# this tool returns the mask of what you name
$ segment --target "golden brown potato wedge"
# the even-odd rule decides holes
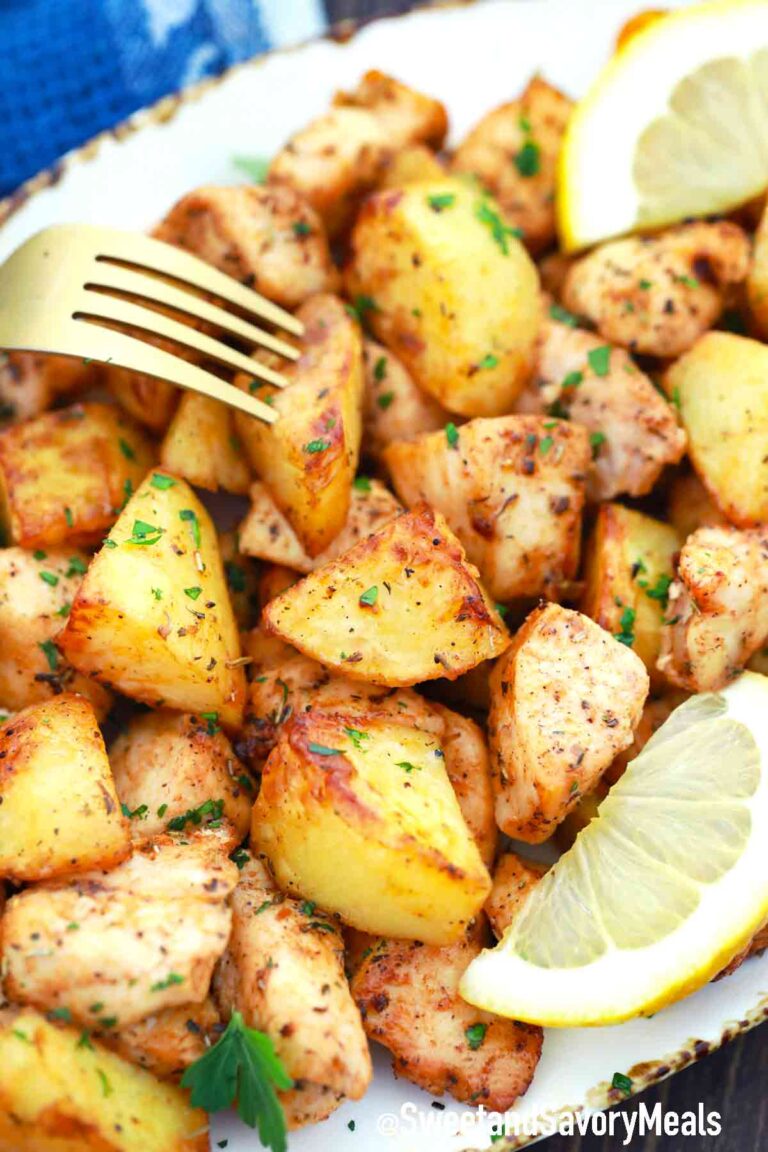
[[[359,477],[353,486],[346,522],[332,542],[321,552],[313,557],[307,554],[288,521],[279,510],[266,485],[258,481],[250,487],[251,509],[239,529],[239,547],[244,554],[279,565],[299,573],[306,574],[339,557],[359,541],[370,535],[401,512],[402,508],[398,501],[380,481]]]
[[[127,505],[84,578],[57,644],[76,669],[115,686],[124,694],[156,706],[166,705],[230,727],[239,725],[246,690],[237,627],[231,607],[216,536],[210,517],[186,482],[159,471],[150,473]]]
[[[79,404],[0,430],[0,524],[9,542],[29,548],[97,543],[113,523],[128,496],[135,489],[152,463],[154,451],[140,430],[113,406],[96,403]]]
[[[82,1044],[80,1031],[70,1027],[58,1027],[36,1012],[8,1010],[0,1014],[0,1146],[1,1152],[206,1152],[209,1147],[207,1114],[190,1106],[187,1094],[172,1085],[165,1084],[96,1043]]]
[[[361,305],[374,336],[396,354],[416,383],[448,410],[470,416],[492,416],[508,412],[524,385],[533,364],[534,346],[542,312],[537,271],[521,244],[503,222],[498,206],[470,183],[455,177],[376,193],[366,201],[353,230],[347,276],[347,291]]]
[[[265,766],[259,795],[254,810],[251,836],[254,848],[268,856],[280,887],[339,914],[346,923],[367,932],[446,943],[459,938],[490,892],[490,879],[464,819],[447,774],[439,741],[434,735],[411,725],[407,718],[383,712],[313,712],[300,713],[285,726]]]
[[[192,822],[176,837],[165,835],[137,848],[132,857],[108,872],[90,872],[63,882],[51,882],[27,888],[9,899],[2,922],[1,951],[6,974],[5,988],[10,1000],[50,1011],[57,1010],[86,1028],[118,1029],[167,1008],[205,1001],[213,968],[227,945],[232,917],[226,902],[237,881],[238,869],[227,857],[230,840],[227,829],[196,830]]]
[[[309,575],[267,605],[263,615],[266,629],[326,666],[353,678],[391,686],[406,686],[441,677],[453,679],[482,661],[503,652],[509,640],[501,618],[480,584],[477,572],[441,516],[423,505],[399,516],[322,569]]]
[[[546,871],[546,865],[510,852],[505,852],[499,859],[493,874],[493,887],[484,908],[495,936],[500,939],[520,909],[535,885]]]
[[[470,421],[460,428],[422,436],[412,441],[391,443],[384,455],[397,492],[409,507],[424,499],[441,512],[466,549],[470,560],[478,567],[484,585],[495,599],[502,602],[521,596],[559,595],[576,576],[579,562],[581,521],[586,477],[591,457],[587,430],[576,424],[534,416],[510,416]]]
[[[54,639],[61,630],[88,565],[88,556],[78,550],[59,548],[31,552],[18,548],[0,549],[0,707],[17,710],[51,698],[63,690],[78,692],[89,698],[99,719],[103,719],[110,706],[111,695],[103,686],[76,672],[55,647]]]
[[[107,389],[124,411],[133,419],[154,433],[161,434],[165,431],[172,417],[182,391],[166,381],[117,367],[109,364],[104,369],[104,378]],[[154,339],[149,342],[161,349],[192,360],[191,352],[185,353],[170,342]]]
[[[681,551],[675,580],[670,587],[666,622],[662,629],[658,669],[670,683],[692,692],[716,691],[731,681],[768,639],[768,539],[764,529],[742,530],[730,527],[701,528],[687,539]]]
[[[492,1111],[507,1111],[530,1084],[542,1049],[542,1029],[477,1010],[459,997],[458,981],[469,963],[481,952],[487,933],[484,917],[456,942],[444,947],[425,946],[418,942],[387,939],[378,940],[352,980],[352,992],[362,1012],[367,1034],[392,1052],[394,1071],[435,1096],[448,1092],[458,1100],[484,1105]]]
[[[9,351],[0,354],[0,423],[23,421],[39,415],[48,409],[59,396],[75,394],[97,386],[100,382],[101,373],[99,365],[68,357]]]
[[[521,230],[523,241],[531,252],[537,253],[551,247],[556,238],[555,215],[555,177],[562,139],[573,105],[570,99],[540,76],[534,76],[518,99],[498,107],[486,114],[459,145],[452,159],[452,170],[474,175],[496,197],[507,223]]]
[[[636,653],[581,614],[551,603],[532,612],[491,675],[492,695],[489,728],[492,768],[496,793],[496,817],[500,828],[509,835],[532,844],[547,839],[583,794],[589,793],[616,755],[631,743],[648,691],[648,674]]]
[[[190,192],[175,204],[154,231],[154,237],[186,250],[291,311],[313,294],[335,290],[338,275],[331,259],[324,227],[317,214],[305,199],[290,187],[244,185],[223,187],[205,186]]]
[[[600,505],[594,529],[586,549],[585,562],[585,586],[579,609],[613,635],[618,636],[640,656],[652,678],[656,675],[656,666],[661,644],[661,631],[674,571],[674,560],[682,542],[672,526],[614,502]]]
[[[163,468],[197,486],[216,491],[220,489],[239,494],[246,494],[252,478],[243,447],[235,434],[232,410],[225,405],[200,394],[189,391],[183,394],[160,447],[160,463]]]
[[[363,442],[366,456],[378,461],[384,448],[392,441],[412,439],[418,435],[443,428],[449,419],[448,414],[432,397],[417,386],[401,362],[382,345],[367,338],[364,342],[365,386],[363,415],[364,423]]]
[[[251,859],[241,870],[238,884],[232,898],[233,924],[230,942],[215,977],[215,994],[225,1017],[238,1010],[248,1025],[268,1034],[289,1076],[304,1088],[325,1088],[328,1100],[339,1104],[343,1098],[361,1099],[372,1077],[371,1059],[359,1012],[353,1000],[344,972],[344,948],[338,921],[316,907],[313,901],[291,899],[280,893],[267,866],[260,859]]]
[[[234,754],[230,742],[218,726],[197,716],[164,710],[135,716],[110,747],[109,758],[119,799],[131,818],[131,834],[135,840],[146,840],[164,831],[186,813],[212,807],[211,817],[215,822],[223,816],[232,830],[232,849],[248,835],[255,786],[251,776]]]
[[[549,317],[540,332],[535,376],[515,405],[519,412],[559,414],[588,428],[594,459],[587,478],[587,495],[591,501],[609,500],[622,493],[637,496],[649,493],[665,466],[678,462],[686,449],[686,433],[679,427],[673,407],[623,349],[606,344],[600,337]]]
[[[104,744],[91,704],[82,696],[64,694],[25,709],[0,726],[0,875],[18,883],[61,877],[98,868],[110,869],[131,855],[130,830],[121,810]]]
[[[375,183],[390,158],[407,145],[422,142],[435,147],[440,147],[447,132],[447,117],[443,105],[378,71],[368,71],[353,92],[338,93],[330,110],[294,135],[273,160],[269,170],[269,182],[292,187],[302,194],[322,217],[331,236],[338,236],[348,225],[360,199]]]
[[[222,1026],[219,1013],[210,998],[200,1003],[165,1009],[132,1024],[110,1031],[105,1031],[98,1027],[92,1034],[105,1046],[133,1064],[146,1069],[161,1080],[178,1080],[186,1069],[205,1054],[209,1047],[218,1039]]]
[[[768,348],[756,341],[724,332],[711,332],[703,337],[668,370],[665,387],[679,405],[683,424],[688,435],[690,461],[718,507],[731,523],[745,528],[768,520]]]
[[[254,469],[260,475],[310,557],[320,554],[341,531],[348,516],[352,483],[357,465],[361,438],[363,378],[361,330],[338,298],[322,294],[308,301],[296,314],[305,326],[301,359],[284,370],[290,386],[279,392],[268,387],[258,387],[259,397],[268,397],[280,416],[276,424],[270,427],[242,413],[236,413],[236,425]],[[245,390],[251,385],[242,377],[237,380]]]

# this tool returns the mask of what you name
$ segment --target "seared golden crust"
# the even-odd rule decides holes
[[[505,852],[499,859],[493,874],[493,887],[484,907],[494,934],[498,939],[502,937],[535,885],[545,873],[546,865],[522,857],[512,852]]]

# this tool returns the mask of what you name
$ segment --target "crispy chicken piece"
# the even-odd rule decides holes
[[[666,623],[662,629],[662,640],[658,668],[671,683],[693,692],[716,691],[732,680],[768,637],[768,536],[763,529],[741,530],[731,527],[705,527],[688,538],[681,552],[676,578],[670,587]]]
[[[564,415],[587,428],[591,434],[594,461],[587,478],[587,496],[594,502],[610,500],[623,493],[638,497],[650,491],[666,465],[678,462],[685,451],[686,434],[678,424],[673,408],[623,349],[607,345],[599,336],[547,318],[539,337],[537,366],[533,380],[518,400],[516,407],[519,412]]]
[[[484,864],[491,870],[495,858],[498,838],[494,809],[494,796],[491,776],[489,752],[483,731],[474,721],[434,702],[430,702],[429,707],[443,722],[444,727],[439,736],[445,760],[445,766],[466,823],[478,846]]]
[[[211,998],[199,1003],[164,1009],[134,1023],[111,1031],[95,1030],[94,1035],[96,1039],[125,1059],[148,1070],[160,1079],[178,1080],[186,1068],[204,1055],[210,1045],[215,1043],[222,1028],[219,1014]]]
[[[289,1076],[298,1084],[291,1092],[293,1120],[297,1124],[302,1104],[299,1088],[309,1088],[311,1100],[303,1103],[314,1110],[320,1088],[321,1108],[334,1106],[344,1097],[359,1099],[365,1093],[372,1075],[371,1060],[359,1012],[351,996],[343,965],[343,944],[338,923],[308,901],[299,902],[281,894],[265,862],[252,858],[243,868],[232,900],[233,920],[231,940],[213,982],[216,996],[225,1018],[239,1010],[248,1025],[265,1032],[272,1040]]]
[[[109,757],[118,795],[124,807],[132,813],[131,830],[134,841],[144,841],[164,832],[170,822],[213,801],[216,808],[206,818],[218,819],[223,814],[232,830],[232,849],[248,834],[255,786],[245,767],[237,758],[227,737],[215,724],[190,714],[159,710],[134,717],[110,748]]]
[[[519,911],[532,890],[547,870],[547,866],[539,862],[522,857],[512,852],[506,852],[499,859],[493,877],[493,887],[485,905],[485,910],[494,934],[499,940]]]
[[[421,94],[378,71],[368,71],[352,93],[337,93],[331,110],[294,135],[272,161],[269,171],[269,184],[288,185],[300,192],[324,220],[330,235],[335,238],[347,226],[361,196],[375,185],[391,156],[409,144],[422,143],[439,148],[447,132],[447,116],[442,104]]]
[[[435,431],[444,427],[450,418],[436,400],[417,386],[403,364],[382,345],[371,339],[366,339],[363,346],[365,373],[365,389],[363,403],[364,432],[363,441],[366,454],[375,460],[379,459],[384,448],[394,440],[410,440],[422,433]]]
[[[534,844],[546,840],[583,795],[590,792],[617,754],[631,743],[649,687],[648,673],[636,654],[582,614],[551,603],[532,612],[493,671],[489,733],[498,825],[508,835]]]
[[[1,925],[0,949],[6,973],[5,990],[11,1000],[46,1010],[66,1009],[81,1026],[123,1027],[168,1007],[202,1002],[207,995],[213,966],[226,948],[232,916],[225,901],[237,882],[237,867],[226,857],[231,834],[223,830],[184,832],[178,839],[165,835],[141,847],[132,858],[110,872],[91,872],[70,883],[38,884],[10,898]]]
[[[97,386],[100,381],[101,367],[97,364],[62,356],[46,355],[29,352],[0,352],[0,424],[22,421],[38,415],[47,410],[59,396],[77,393]]]
[[[458,982],[469,963],[480,953],[488,935],[486,920],[482,916],[455,945],[436,947],[413,941],[379,939],[352,979],[352,991],[362,1013],[367,1035],[392,1051],[394,1071],[437,1097],[447,1092],[459,1100],[483,1105],[492,1110],[506,1111],[529,1087],[541,1052],[542,1032],[538,1027],[504,1019],[472,1007],[459,997]]]
[[[293,309],[315,293],[335,291],[338,275],[331,258],[323,224],[316,212],[298,192],[289,187],[244,185],[221,187],[206,186],[189,193],[176,203],[153,233],[156,238],[188,251],[286,308]]]
[[[664,358],[680,356],[721,317],[728,286],[742,282],[748,273],[750,252],[748,236],[738,225],[726,221],[687,223],[650,237],[631,237],[605,243],[574,264],[566,278],[563,291],[564,306],[594,323],[602,338],[635,352]]]
[[[555,176],[562,139],[573,105],[570,99],[539,76],[534,76],[518,99],[498,107],[484,116],[457,148],[452,160],[452,170],[474,174],[494,196],[502,209],[507,223],[521,230],[523,241],[532,253],[542,252],[553,244],[556,237],[555,208]]]

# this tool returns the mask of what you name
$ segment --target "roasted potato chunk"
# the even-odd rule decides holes
[[[371,1061],[360,1014],[352,998],[344,972],[343,943],[338,923],[309,901],[299,902],[281,894],[264,862],[253,859],[244,865],[232,899],[233,919],[232,935],[215,980],[216,997],[226,1016],[238,1010],[247,1024],[268,1034],[289,1076],[304,1089],[324,1088],[328,1099],[338,1105],[344,1097],[361,1099],[372,1077]]]
[[[494,935],[500,939],[520,909],[535,885],[546,871],[546,865],[520,856],[512,852],[506,852],[500,857],[493,875],[493,887],[485,905],[485,912],[489,919]]]
[[[225,829],[213,831],[185,831],[182,837],[163,836],[139,848],[131,858],[109,872],[89,872],[65,882],[29,887],[9,900],[2,922],[2,957],[6,973],[5,987],[10,1000],[47,1010],[63,1010],[82,1027],[120,1028],[167,1008],[205,1001],[213,968],[226,947],[232,918],[226,900],[237,881],[237,867],[227,858],[229,839]]]
[[[245,688],[237,627],[229,599],[215,532],[207,512],[186,482],[162,472],[151,473],[128,503],[83,580],[57,644],[75,669],[111,684],[126,695],[156,706],[163,704],[235,727],[241,722]]]
[[[726,221],[713,222],[697,221],[671,228],[651,237],[630,237],[604,243],[571,266],[563,288],[563,304],[573,312],[589,319],[604,339],[638,353],[665,358],[680,356],[722,316],[727,288],[743,281],[749,269],[749,239],[739,225]]]
[[[441,512],[479,570],[484,585],[495,599],[503,602],[520,596],[558,595],[578,573],[581,519],[590,453],[587,431],[578,425],[531,415],[472,420],[457,430],[426,435],[409,442],[393,442],[384,453],[397,492],[409,507],[424,499]]]
[[[112,697],[104,687],[77,673],[60,654],[54,642],[67,616],[88,564],[88,557],[80,551],[60,548],[30,552],[17,548],[0,549],[0,707],[16,710],[47,700],[64,690],[81,693],[90,699],[98,718],[102,719],[108,710]]]
[[[343,529],[349,511],[351,487],[358,461],[362,427],[363,370],[361,332],[338,298],[320,295],[307,302],[296,315],[306,325],[301,358],[283,371],[291,384],[282,391],[262,387],[260,397],[269,396],[280,418],[272,427],[244,414],[236,413],[236,425],[253,467],[265,483],[308,554],[314,557],[324,550]],[[248,382],[239,377],[240,386],[246,388]]]
[[[718,507],[729,521],[743,528],[768,521],[768,348],[756,341],[724,332],[712,332],[701,338],[691,350],[671,367],[666,376],[666,387],[679,403],[682,420],[689,438],[689,454],[695,470]]]
[[[675,580],[670,587],[667,619],[662,630],[658,669],[672,683],[693,692],[715,691],[731,681],[768,638],[768,539],[763,528],[744,532],[730,527],[699,528],[685,543],[681,552]]]
[[[379,188],[398,188],[406,184],[444,178],[446,174],[445,168],[436,155],[430,148],[422,144],[412,144],[398,151],[387,161],[378,183]]]
[[[360,1008],[368,1036],[387,1047],[394,1055],[393,1068],[397,1076],[403,1076],[435,1096],[448,1092],[460,1101],[483,1104],[492,1111],[505,1111],[528,1089],[540,1056],[543,1036],[540,1028],[479,1011],[461,999],[458,989],[459,979],[472,959],[481,952],[488,929],[483,918],[461,938],[447,947],[425,946],[418,942],[380,939],[353,977],[352,992]]]
[[[503,622],[480,584],[478,574],[442,517],[425,506],[401,515],[333,561],[303,579],[267,605],[263,615],[266,629],[326,666],[350,677],[390,686],[406,686],[444,676],[451,679],[504,650],[509,640]]]
[[[503,222],[496,204],[466,180],[448,179],[377,192],[367,200],[353,228],[346,284],[350,295],[366,303],[366,318],[375,337],[396,354],[416,383],[448,410],[469,416],[493,416],[507,412],[524,385],[533,364],[535,341],[542,314],[537,271],[523,247]]]
[[[552,246],[556,238],[555,203],[555,176],[562,138],[573,106],[570,99],[540,76],[534,76],[518,99],[495,108],[484,116],[457,148],[452,159],[452,168],[456,171],[474,174],[497,199],[507,223],[519,229],[526,247],[535,254]]]
[[[91,705],[84,697],[66,694],[25,709],[0,726],[0,874],[17,883],[41,880],[99,868],[110,869],[132,853],[128,824],[122,815],[102,737]]]
[[[268,856],[281,889],[303,896],[340,915],[345,922],[364,931],[443,944],[458,939],[487,896],[491,882],[449,782],[438,738],[403,719],[384,712],[312,712],[297,715],[285,726],[265,766],[260,791],[254,810],[251,837],[254,848]]]
[[[498,825],[509,836],[534,844],[545,841],[583,794],[589,793],[616,755],[631,742],[649,689],[648,675],[638,655],[583,615],[551,603],[532,612],[491,675],[492,692],[489,731]]]
[[[134,717],[110,747],[109,758],[119,799],[131,815],[131,832],[135,840],[149,840],[189,812],[199,812],[212,803],[211,817],[216,821],[223,815],[231,828],[233,849],[247,836],[255,787],[250,775],[236,757],[226,736],[212,723],[196,716],[162,710]]]
[[[476,843],[485,866],[491,870],[495,858],[498,836],[494,811],[494,797],[488,749],[482,729],[472,720],[431,701],[429,706],[444,724],[440,737],[448,776],[457,798],[463,817]]]
[[[681,541],[685,539],[700,527],[720,526],[726,523],[725,518],[716,506],[703,484],[695,473],[686,471],[675,476],[670,483],[668,494],[667,517],[671,525],[675,528]]]
[[[2,1152],[201,1152],[208,1152],[207,1114],[190,1106],[187,1094],[171,1084],[165,1084],[96,1043],[82,1044],[78,1030],[55,1026],[35,1011],[6,1010],[0,1014],[0,1144]]]
[[[584,593],[580,603],[581,611],[632,648],[642,659],[651,677],[656,676],[656,666],[661,644],[661,631],[674,571],[674,560],[682,542],[673,527],[622,505],[605,503],[600,506],[592,535],[586,549]]]
[[[143,434],[113,406],[97,403],[78,404],[0,430],[0,524],[9,542],[29,548],[97,543],[113,523],[127,496],[134,490],[153,461],[153,450]]]
[[[45,355],[29,352],[0,352],[0,423],[24,421],[36,416],[47,410],[59,396],[74,394],[97,386],[100,381],[100,366],[94,363],[86,364],[81,360],[63,356]]]
[[[160,448],[160,462],[163,468],[197,486],[216,491],[220,489],[239,494],[247,494],[252,476],[242,446],[234,433],[234,421],[232,410],[225,405],[200,394],[189,391],[183,394]]]
[[[206,186],[189,193],[176,203],[153,233],[156,238],[188,251],[282,306],[292,310],[316,293],[333,291],[338,277],[331,258],[323,224],[315,211],[303,197],[290,187],[245,185],[220,187]]]
[[[163,1010],[134,1023],[112,1031],[104,1031],[97,1027],[95,1033],[96,1039],[131,1063],[146,1069],[161,1080],[178,1080],[186,1069],[205,1054],[209,1046],[217,1040],[221,1026],[219,1014],[212,1000],[208,999],[199,1004],[191,1004]]]
[[[364,423],[364,444],[366,455],[375,460],[380,458],[385,447],[393,441],[412,439],[416,436],[443,428],[448,420],[448,415],[433,398],[419,388],[399,360],[382,345],[367,338],[364,342],[365,386],[363,415]]]
[[[535,376],[517,402],[517,411],[565,416],[588,429],[593,450],[593,463],[587,478],[587,496],[592,501],[610,500],[623,492],[636,497],[649,493],[665,466],[678,462],[685,451],[686,435],[679,426],[671,406],[623,349],[608,345],[592,333],[550,319],[545,322],[540,335]]]
[[[269,170],[269,184],[289,185],[302,194],[323,219],[332,237],[338,236],[348,225],[363,194],[374,185],[392,155],[409,144],[423,143],[439,148],[447,132],[447,117],[443,105],[378,71],[368,71],[352,93],[337,93],[331,110],[294,135],[273,160]]]
[[[283,516],[265,485],[259,481],[250,487],[251,508],[239,531],[239,546],[244,554],[306,574],[339,557],[359,541],[372,534],[402,511],[401,505],[381,482],[358,477],[359,483],[353,485],[346,522],[338,534],[324,550],[313,557],[305,551],[287,519]]]
[[[107,389],[124,411],[133,419],[154,433],[161,434],[165,431],[173,415],[180,397],[180,389],[166,381],[108,364],[104,369],[104,378]],[[191,360],[193,355],[170,342],[152,338],[149,342],[160,349]]]

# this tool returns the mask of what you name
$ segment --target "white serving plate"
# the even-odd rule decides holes
[[[467,6],[441,7],[367,24],[345,43],[323,40],[254,61],[144,112],[69,156],[54,170],[41,174],[0,207],[0,260],[35,230],[54,223],[82,221],[142,230],[159,218],[179,195],[203,183],[235,183],[241,178],[232,163],[233,155],[271,155],[292,131],[325,108],[335,88],[353,86],[365,68],[378,67],[444,100],[450,112],[453,138],[458,138],[489,108],[516,95],[529,76],[537,70],[573,95],[581,94],[608,55],[620,24],[644,5],[642,0],[488,0]],[[618,1100],[610,1085],[614,1072],[628,1074],[638,1090],[689,1064],[768,1016],[768,954],[745,964],[738,972],[651,1018],[614,1027],[588,1030],[547,1030],[542,1059],[530,1089],[515,1111],[520,1123],[567,1112],[600,1109]],[[363,1101],[347,1103],[324,1124],[290,1135],[290,1152],[361,1152],[456,1152],[489,1146],[489,1134],[466,1107],[444,1097],[445,1113],[432,1108],[432,1098],[391,1074],[387,1053],[377,1050],[375,1081]],[[228,1137],[228,1152],[259,1148],[258,1137],[229,1116],[215,1119],[211,1146]],[[396,1132],[392,1119],[406,1103],[418,1107],[421,1115],[405,1117]],[[455,1116],[460,1132],[452,1136],[447,1129]]]

